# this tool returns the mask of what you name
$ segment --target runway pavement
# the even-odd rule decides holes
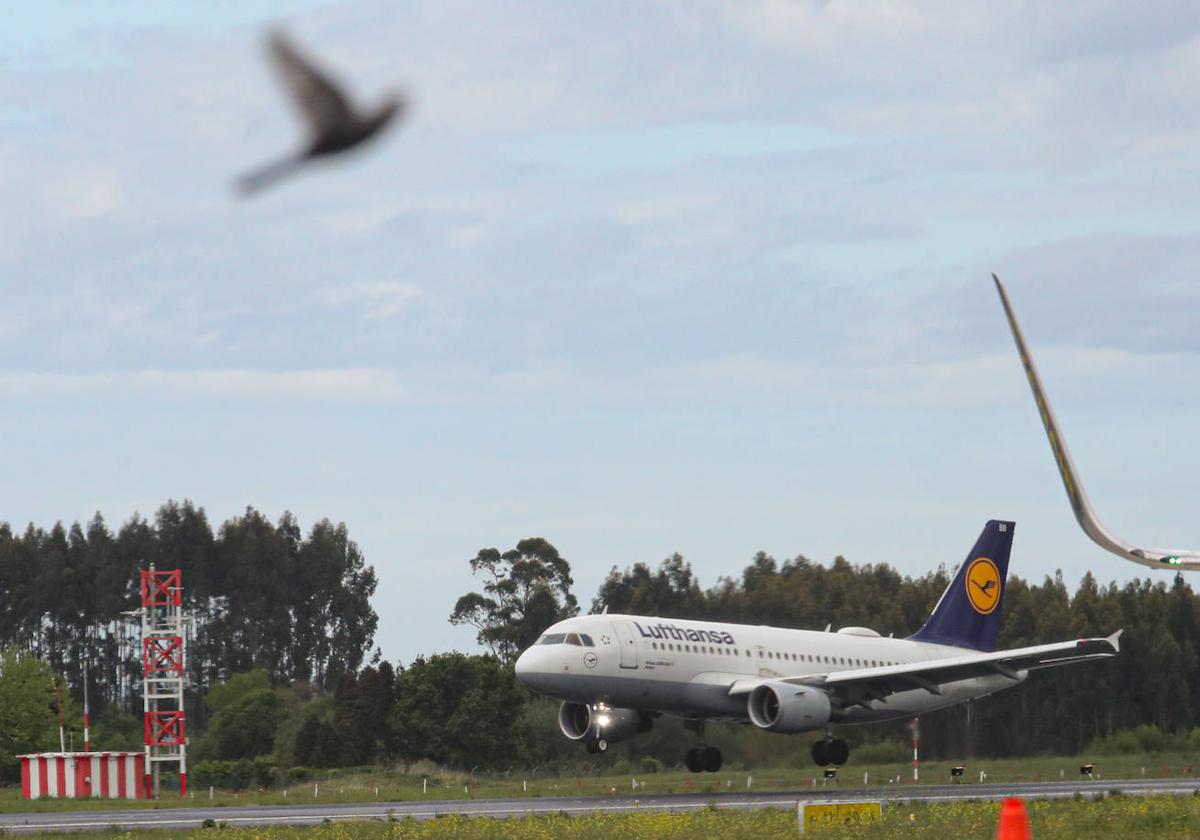
[[[1078,793],[1092,796],[1118,790],[1127,795],[1193,795],[1200,787],[1200,779],[1146,779],[943,785],[912,785],[865,788],[804,788],[783,792],[748,792],[598,797],[572,797],[476,800],[416,801],[327,805],[207,807],[0,814],[0,834],[99,830],[112,827],[128,830],[196,828],[209,819],[235,826],[309,825],[338,820],[428,819],[450,814],[503,818],[562,812],[569,814],[681,811],[711,807],[742,809],[767,808],[793,808],[800,801],[852,801],[871,800],[940,802],[970,799],[998,799],[1009,796],[1032,798],[1069,798]]]

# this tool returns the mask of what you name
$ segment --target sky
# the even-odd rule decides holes
[[[479,585],[467,563],[480,549],[543,535],[570,561],[585,609],[609,569],[683,553],[705,586],[739,574],[755,554],[889,564],[912,576],[961,562],[987,518],[1016,519],[1013,575],[1171,580],[1099,550],[1074,524],[989,275],[1004,278],[1094,506],[1111,530],[1140,544],[1198,548],[1200,248],[1200,6],[1190,2],[993,3],[964,0],[686,0],[651,2],[86,2],[14,7],[0,36],[0,520],[48,526],[103,514],[113,527],[170,499],[192,499],[216,524],[253,506],[271,518],[344,521],[379,578],[377,643],[393,662],[448,648],[477,650],[473,631],[447,623],[455,598]],[[356,158],[317,168],[248,201],[232,194],[237,174],[298,147],[303,134],[265,61],[263,35],[278,26],[308,48],[368,105],[398,88],[414,101],[407,121]]]

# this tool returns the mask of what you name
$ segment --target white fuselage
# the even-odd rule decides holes
[[[976,653],[970,649],[882,637],[866,628],[846,628],[834,633],[712,622],[610,614],[575,617],[555,624],[517,660],[517,676],[525,685],[553,697],[585,703],[604,702],[614,707],[666,712],[687,717],[746,719],[746,696],[729,692],[738,681],[828,675],[842,671],[954,658]],[[995,692],[1017,681],[997,674],[941,684],[936,694],[919,687],[889,695],[886,700],[869,700],[835,711],[833,721],[863,723],[916,715]]]

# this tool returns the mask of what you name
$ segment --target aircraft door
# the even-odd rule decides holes
[[[620,667],[627,669],[636,669],[638,665],[638,657],[633,627],[627,622],[614,622],[620,653]]]

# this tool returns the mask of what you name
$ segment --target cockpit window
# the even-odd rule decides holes
[[[545,634],[539,639],[538,644],[545,645],[563,644],[565,638],[565,634],[558,633],[560,634]]]
[[[581,646],[583,642],[581,642],[578,634],[574,633],[568,633],[565,638],[565,643],[570,645]]]
[[[591,647],[595,647],[594,643],[592,639],[589,635],[585,634],[580,634],[580,638],[584,646]]]

